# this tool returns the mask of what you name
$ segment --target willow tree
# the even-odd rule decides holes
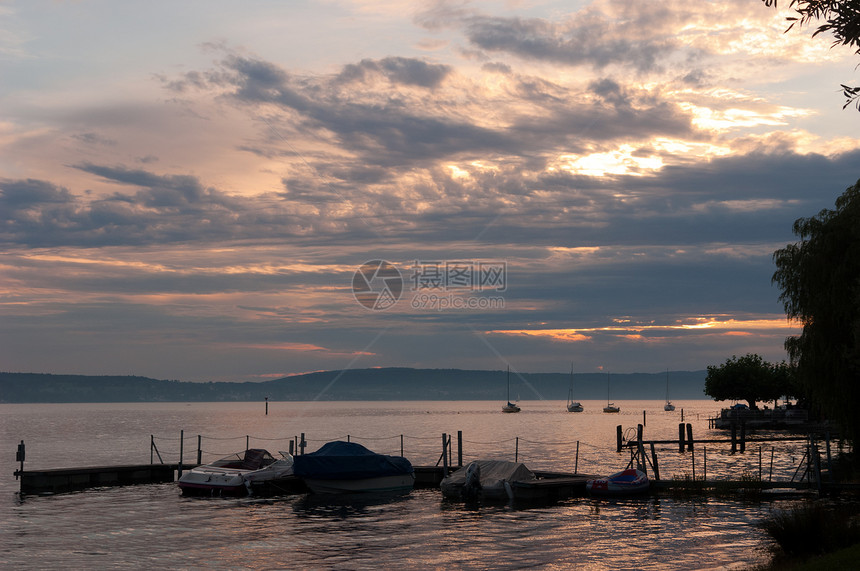
[[[830,34],[833,39],[833,46],[841,45],[854,49],[856,55],[860,55],[860,2],[856,0],[783,0],[783,4],[788,4],[793,10],[796,15],[786,18],[790,23],[787,32],[797,24],[801,27],[814,22],[818,23],[812,36],[822,34]],[[860,86],[841,85],[846,102],[842,109],[854,103],[860,112]],[[768,6],[778,7],[778,0],[761,0]]]
[[[788,317],[802,325],[801,335],[786,338],[785,345],[792,363],[796,366],[796,379],[803,393],[820,406],[823,412],[843,428],[846,436],[856,442],[860,434],[860,315],[860,181],[837,198],[835,210],[824,209],[813,217],[797,219],[792,230],[801,240],[775,252],[774,259],[777,269],[772,278],[782,289],[780,297]]]

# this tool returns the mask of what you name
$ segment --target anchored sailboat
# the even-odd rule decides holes
[[[669,399],[669,374],[667,368],[666,377],[666,402],[664,406],[664,411],[674,411],[675,407]]]
[[[502,412],[509,413],[516,413],[521,411],[520,407],[510,402],[510,369],[508,366],[507,373],[507,404],[502,407]]]
[[[573,400],[573,383],[574,379],[573,374],[573,364],[571,364],[570,382],[568,398],[567,409],[568,412],[581,412],[584,410],[582,405],[580,402]]]
[[[609,401],[610,395],[610,372],[607,375],[607,405],[603,409],[603,413],[620,413],[620,408],[613,403]]]

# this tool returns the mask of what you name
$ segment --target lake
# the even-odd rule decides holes
[[[758,524],[774,510],[792,505],[792,499],[748,500],[739,497],[689,498],[658,496],[624,499],[574,498],[551,505],[490,505],[471,508],[442,499],[439,490],[415,490],[403,496],[327,498],[299,495],[270,498],[206,499],[181,497],[176,484],[137,485],[46,496],[19,496],[13,475],[16,443],[26,441],[27,469],[149,463],[152,439],[165,463],[179,460],[181,432],[184,461],[195,461],[199,442],[204,463],[250,446],[285,451],[303,432],[310,452],[331,440],[350,439],[380,453],[403,454],[416,465],[435,465],[441,456],[441,433],[455,434],[454,462],[457,456],[456,433],[462,431],[464,463],[477,458],[517,459],[533,469],[605,475],[625,467],[630,453],[616,453],[616,425],[631,438],[644,419],[646,440],[676,440],[682,411],[696,438],[726,438],[725,432],[709,430],[707,420],[720,406],[712,401],[679,401],[675,412],[663,412],[662,401],[619,401],[621,414],[603,414],[601,401],[584,401],[585,413],[567,413],[563,401],[521,401],[522,413],[502,414],[500,402],[477,401],[433,402],[281,402],[259,403],[0,404],[0,434],[6,456],[6,476],[0,478],[0,562],[5,567],[53,568],[244,569],[376,569],[387,566],[403,568],[513,569],[528,567],[555,569],[745,569],[768,560],[770,541]],[[803,442],[748,446],[745,454],[729,455],[728,444],[710,444],[682,454],[671,444],[657,447],[661,478],[707,473],[708,479],[748,476],[790,480],[804,455]]]

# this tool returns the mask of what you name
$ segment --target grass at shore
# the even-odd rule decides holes
[[[819,571],[823,569],[830,571],[855,571],[860,565],[860,543],[826,554],[805,559],[785,558],[779,557],[767,566],[758,569],[760,571]]]

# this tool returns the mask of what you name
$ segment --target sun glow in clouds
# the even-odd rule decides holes
[[[785,319],[758,319],[742,320],[732,319],[720,320],[709,318],[696,318],[695,322],[670,325],[639,324],[627,319],[613,319],[616,324],[602,327],[569,329],[534,329],[512,330],[492,330],[485,333],[518,336],[542,337],[565,342],[589,341],[596,335],[603,333],[618,335],[630,340],[647,340],[647,336],[641,334],[675,331],[691,331],[733,336],[752,335],[751,331],[764,332],[776,332],[786,335],[799,333],[799,326],[791,323]]]

